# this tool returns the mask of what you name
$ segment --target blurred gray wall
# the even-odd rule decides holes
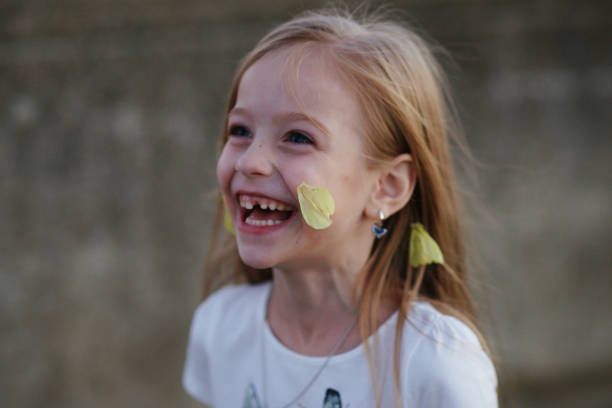
[[[0,8],[0,383],[2,407],[195,406],[179,385],[191,313],[199,300],[199,286],[211,212],[208,192],[214,188],[215,147],[228,86],[238,59],[268,28],[301,10],[325,4],[319,1],[76,0],[2,1]],[[503,399],[507,406],[546,407],[612,407],[612,143],[612,1],[543,1],[425,0],[396,3],[416,23],[451,52],[457,65],[449,72],[467,137],[482,165],[478,169],[483,191],[476,198],[488,211],[474,214],[476,242],[488,275],[484,303],[491,317]]]

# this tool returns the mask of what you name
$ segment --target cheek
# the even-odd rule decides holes
[[[368,201],[369,197],[375,186],[376,180],[372,174],[355,165],[353,173],[344,173],[339,176],[339,199],[343,200],[343,205],[346,206],[346,210],[357,215],[362,213]]]
[[[285,185],[297,201],[297,187],[303,182],[313,185],[322,185],[320,181],[326,179],[316,172],[317,166],[310,162],[301,158],[288,158],[278,162],[278,168],[283,169],[279,172]]]
[[[230,189],[231,179],[234,171],[235,163],[235,159],[226,145],[222,152],[217,163],[216,172],[217,176],[217,180],[222,193],[227,196],[231,195],[230,194]]]

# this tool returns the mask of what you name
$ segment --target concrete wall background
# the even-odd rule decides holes
[[[215,145],[227,89],[237,60],[270,27],[302,9],[324,5],[322,1],[276,1],[60,0],[54,1],[4,1],[0,6],[0,243],[0,387],[4,407],[196,406],[179,387],[190,315],[199,299],[199,284],[212,208],[206,193],[214,188]],[[502,397],[508,406],[605,407],[612,405],[612,246],[612,52],[611,2],[607,1],[545,1],[423,0],[394,3],[451,52],[458,66],[450,74],[468,140],[484,165],[478,169],[483,191],[479,197],[489,216],[475,215],[476,240],[488,274],[486,300],[496,329]]]

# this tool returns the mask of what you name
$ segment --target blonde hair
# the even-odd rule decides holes
[[[366,265],[358,274],[356,288],[359,301],[359,319],[361,334],[368,358],[374,393],[379,401],[374,379],[379,359],[374,359],[366,339],[376,331],[378,312],[383,301],[390,301],[399,309],[394,350],[394,382],[397,402],[399,399],[399,366],[401,337],[411,303],[416,298],[424,298],[445,313],[454,315],[476,331],[473,303],[467,285],[466,253],[461,224],[463,211],[456,185],[448,137],[453,136],[451,106],[444,75],[429,46],[419,35],[402,25],[373,16],[358,19],[346,12],[306,12],[277,27],[267,34],[242,61],[230,91],[224,125],[227,129],[227,114],[236,102],[238,86],[245,71],[266,54],[285,47],[316,45],[322,47],[361,103],[366,124],[366,155],[372,165],[388,161],[403,153],[411,153],[416,174],[417,184],[409,203],[385,222],[388,234],[375,242]],[[219,243],[223,207],[219,204],[204,278],[204,296],[230,282],[256,283],[272,279],[271,269],[256,270],[246,265],[240,260],[233,237],[228,236],[223,244]],[[412,222],[421,222],[438,243],[445,257],[445,265],[434,264],[416,269],[409,264],[409,237]],[[225,133],[220,141],[222,147],[228,138]]]

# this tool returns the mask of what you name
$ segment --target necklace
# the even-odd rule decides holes
[[[332,358],[344,343],[353,329],[356,325],[358,321],[358,317],[356,316],[353,322],[335,346],[331,352],[330,352],[321,366],[302,390],[289,402],[281,406],[280,408],[289,408],[299,400],[310,388],[315,382],[324,370],[331,360]],[[263,340],[263,381],[264,391],[267,395],[267,365],[265,338]],[[268,408],[267,403],[265,403],[263,408]],[[266,394],[264,397],[264,401],[268,400]]]

